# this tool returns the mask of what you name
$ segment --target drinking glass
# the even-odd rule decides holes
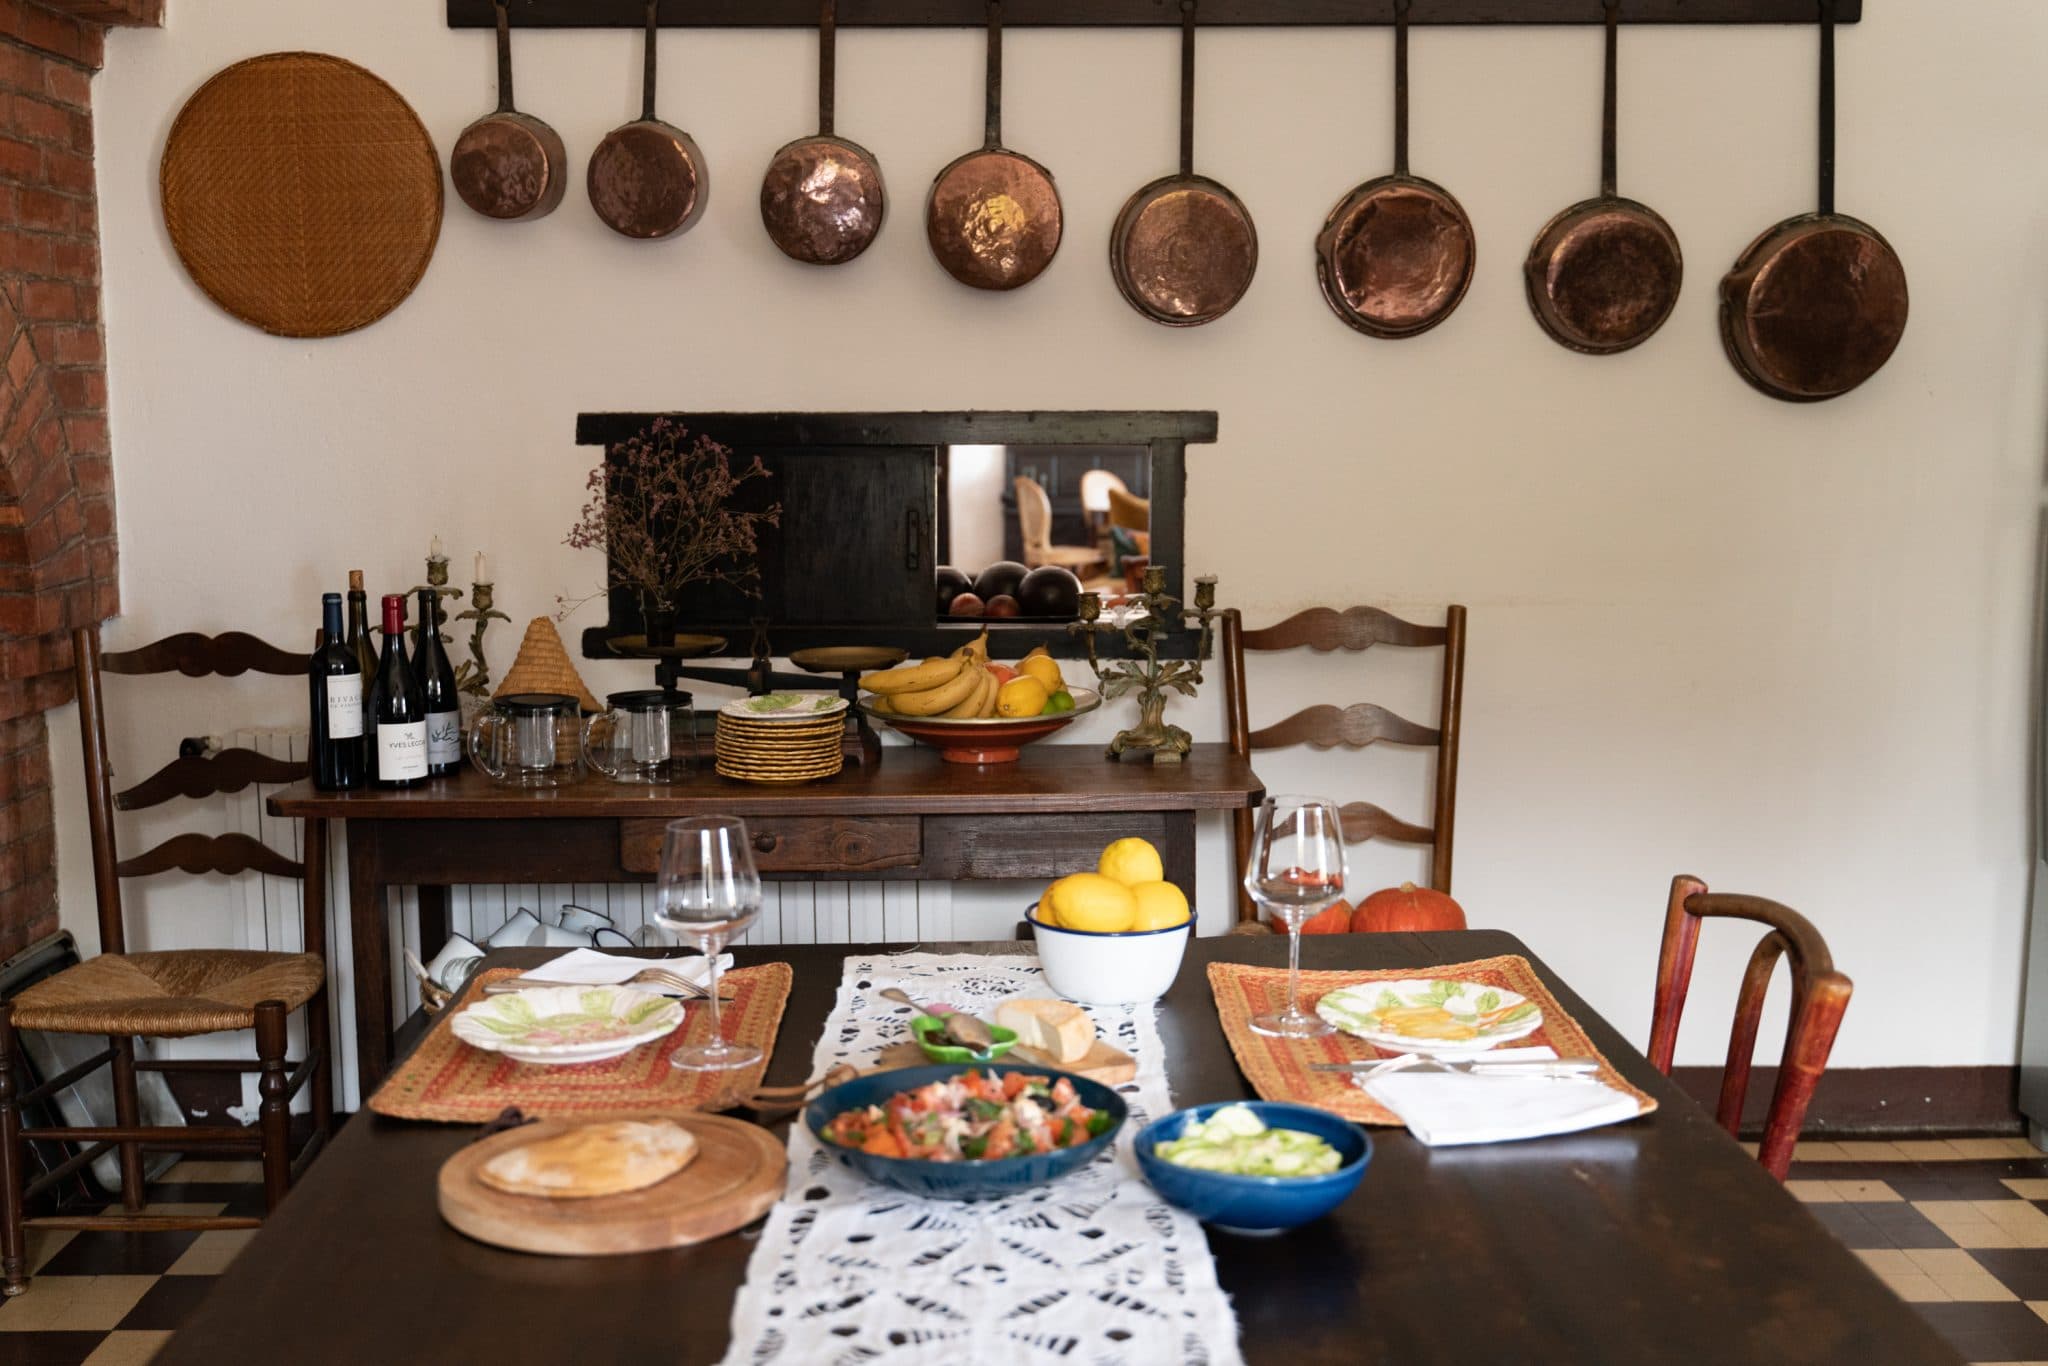
[[[672,1056],[671,1065],[682,1070],[708,1071],[740,1068],[762,1060],[759,1047],[730,1044],[721,1034],[719,996],[719,957],[726,945],[758,918],[763,886],[751,856],[750,838],[743,820],[728,816],[675,820],[666,826],[657,890],[656,922],[702,949],[709,963],[708,1004],[711,1026],[709,1043],[678,1047]]]
[[[1266,798],[1259,813],[1256,837],[1243,883],[1247,893],[1285,926],[1289,937],[1288,1003],[1283,1011],[1255,1016],[1249,1024],[1259,1034],[1289,1038],[1310,1038],[1332,1033],[1335,1027],[1316,1015],[1303,1011],[1298,1004],[1299,945],[1301,924],[1342,897],[1345,880],[1345,861],[1341,817],[1335,803],[1318,798],[1283,795]]]

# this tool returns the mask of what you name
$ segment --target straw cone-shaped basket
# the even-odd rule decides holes
[[[575,698],[586,712],[594,714],[604,711],[603,705],[592,695],[576,670],[552,620],[544,615],[529,622],[515,661],[493,697],[534,693],[567,695]]]

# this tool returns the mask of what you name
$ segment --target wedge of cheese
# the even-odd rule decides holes
[[[510,1193],[564,1199],[588,1198],[634,1190],[653,1185],[686,1166],[697,1154],[698,1144],[693,1134],[673,1123],[626,1121],[584,1125],[550,1138],[516,1147],[489,1160],[477,1172],[483,1183]]]
[[[995,1011],[995,1024],[1017,1032],[1021,1044],[1049,1055],[1066,1065],[1078,1062],[1088,1053],[1097,1038],[1094,1022],[1080,1006],[1063,1000],[1020,998],[1001,1003]]]

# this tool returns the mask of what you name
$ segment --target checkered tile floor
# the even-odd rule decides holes
[[[2048,1157],[2020,1139],[1999,1138],[1885,1142],[1810,1142],[1799,1145],[1786,1188],[1973,1363],[2048,1366]],[[35,1277],[27,1294],[0,1303],[0,1364],[20,1366],[140,1366],[168,1338],[254,1231],[31,1234],[28,1257]],[[152,1210],[261,1214],[259,1171],[255,1162],[185,1161],[152,1186]]]

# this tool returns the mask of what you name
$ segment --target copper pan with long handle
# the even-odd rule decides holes
[[[701,150],[689,134],[655,117],[658,31],[656,0],[647,0],[642,117],[609,132],[592,154],[587,168],[587,188],[593,209],[606,224],[623,235],[640,239],[660,239],[688,230],[702,216],[708,197],[708,173]]]
[[[836,0],[822,0],[819,30],[819,133],[787,144],[776,153],[763,179],[760,202],[764,226],[775,245],[793,259],[811,264],[834,265],[853,260],[868,248],[880,231],[885,215],[885,188],[878,161],[866,148],[835,135],[836,73]]]
[[[1601,194],[1567,208],[1549,222],[1535,240],[1525,264],[1525,280],[1530,307],[1542,328],[1563,346],[1589,354],[1613,354],[1641,344],[1660,328],[1674,309],[1682,287],[1683,263],[1677,236],[1665,219],[1651,208],[1617,193],[1617,88],[1619,0],[1605,0],[1605,46]]]
[[[1835,89],[1835,0],[1820,0],[1819,209],[1781,222],[1750,244],[1721,283],[1721,330],[1729,358],[1744,378],[1761,392],[1786,401],[1811,402],[1834,398],[1853,390],[1884,366],[1902,338],[1909,310],[1906,274],[1897,252],[1873,226],[1834,211]]]
[[[521,221],[542,218],[559,206],[567,187],[567,156],[561,136],[546,123],[515,109],[507,0],[496,0],[498,109],[470,124],[459,136],[450,157],[450,178],[460,198],[477,213],[502,221]]]

